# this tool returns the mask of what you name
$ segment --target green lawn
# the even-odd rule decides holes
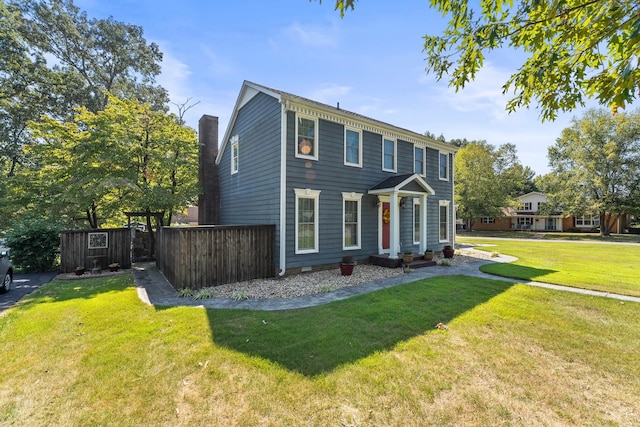
[[[480,269],[487,273],[529,281],[536,281],[635,296],[640,296],[640,275],[637,270],[640,259],[640,245],[606,244],[578,242],[503,240],[484,238],[472,238],[460,235],[457,242],[467,242],[489,252],[496,252],[517,257],[517,261],[508,264],[498,263],[484,266]]]
[[[228,426],[284,426],[563,425],[635,425],[640,417],[640,322],[637,304],[461,276],[425,280],[314,308],[277,312],[150,307],[138,300],[131,276],[51,282],[0,318],[0,425]],[[447,331],[433,328],[439,321],[448,324]]]

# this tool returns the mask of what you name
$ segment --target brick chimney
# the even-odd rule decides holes
[[[198,225],[211,225],[220,223],[220,187],[218,171],[218,167],[215,162],[218,152],[218,117],[207,115],[203,115],[199,121],[199,142],[200,146],[199,159],[199,180],[201,187],[201,192],[198,203]]]

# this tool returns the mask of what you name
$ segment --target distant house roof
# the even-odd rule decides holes
[[[239,110],[248,102],[259,93],[264,93],[276,99],[285,105],[288,110],[298,111],[299,107],[304,107],[322,112],[321,118],[331,121],[359,127],[363,129],[404,140],[408,142],[421,144],[432,148],[450,153],[454,153],[459,149],[454,145],[439,141],[422,134],[377,120],[363,115],[319,102],[300,96],[244,80],[242,87],[233,111],[218,154],[217,162],[219,162],[230,138],[230,133],[233,128]]]

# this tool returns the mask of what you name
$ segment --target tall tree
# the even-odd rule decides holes
[[[531,179],[532,171],[528,168],[523,168],[517,158],[514,144],[505,144],[497,149],[484,141],[472,141],[460,148],[455,157],[455,193],[458,218],[465,220],[471,230],[476,220],[481,217],[498,217],[503,215],[503,208],[514,205],[517,192],[523,188],[527,179]]]
[[[621,114],[613,116],[606,111],[591,109],[580,119],[574,119],[571,126],[563,130],[561,136],[548,151],[549,163],[555,178],[547,181],[550,201],[572,215],[598,215],[600,219],[601,235],[609,235],[618,215],[637,212],[640,208],[640,111]]]
[[[478,3],[467,0],[430,0],[430,6],[448,19],[448,25],[441,35],[425,35],[424,51],[427,57],[427,71],[433,73],[437,79],[448,78],[449,84],[457,90],[464,88],[483,66],[487,55],[494,50],[506,48],[525,55],[525,60],[503,85],[503,93],[513,93],[514,97],[505,106],[510,111],[533,104],[540,107],[542,120],[554,119],[559,111],[569,111],[583,105],[586,99],[594,98],[615,112],[635,99],[640,85],[640,68],[637,61],[640,54],[640,5],[637,0],[551,0],[521,1],[482,0]],[[353,9],[357,0],[336,0],[336,8],[342,15]]]
[[[105,109],[96,113],[81,109],[72,122],[61,123],[55,119],[46,117],[31,126],[41,143],[30,147],[36,164],[33,184],[51,201],[42,208],[60,209],[60,214],[75,218],[85,218],[93,229],[106,223],[120,224],[124,221],[123,211],[162,212],[168,223],[173,213],[182,210],[195,201],[198,193],[197,172],[198,145],[194,130],[182,125],[175,115],[154,111],[149,104],[109,97],[109,103]]]

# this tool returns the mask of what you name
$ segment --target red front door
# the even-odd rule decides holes
[[[390,202],[383,202],[382,205],[382,248],[387,251],[390,247]]]

